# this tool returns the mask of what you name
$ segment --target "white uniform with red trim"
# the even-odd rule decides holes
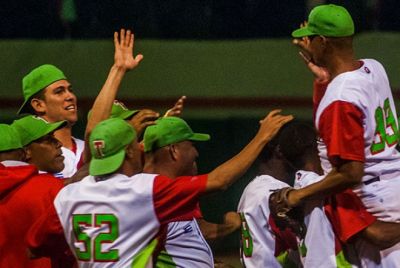
[[[241,251],[241,260],[245,268],[274,267],[282,267],[275,256],[279,246],[270,222],[269,197],[273,190],[289,187],[289,185],[270,176],[266,175],[262,175],[255,178],[249,183],[243,192],[237,210],[240,214],[242,218]],[[295,237],[293,243],[296,244]]]
[[[396,149],[398,138],[397,115],[387,76],[381,64],[374,60],[365,59],[361,68],[351,72],[346,72],[339,75],[330,82],[325,93],[317,108],[315,124],[318,129],[322,139],[319,149],[325,172],[329,172],[330,166],[327,159],[337,156],[343,159],[365,161],[365,174],[363,178],[363,182],[355,191],[363,201],[369,211],[381,220],[400,222],[400,201],[397,188],[393,189],[394,185],[400,185],[400,154]],[[352,140],[346,139],[348,133],[350,137],[359,138]],[[361,132],[360,137],[356,136]],[[361,154],[364,153],[364,160]]]
[[[65,236],[72,251],[78,259],[80,267],[152,267],[152,258],[157,245],[156,239],[162,225],[175,221],[191,219],[196,208],[199,196],[204,190],[208,176],[181,177],[173,180],[166,177],[152,174],[140,174],[130,177],[120,174],[115,174],[100,180],[90,176],[77,183],[71,184],[61,190],[54,202],[58,217],[63,227]],[[41,237],[40,232],[36,232],[33,236]]]
[[[314,268],[322,267],[326,268],[347,267],[359,267],[359,263],[356,256],[349,256],[349,251],[346,255],[347,259],[346,259],[341,246],[336,237],[330,221],[325,213],[323,201],[319,200],[310,200],[303,209],[304,209],[304,221],[307,227],[307,231],[304,240],[304,245],[307,251],[303,263],[303,267]],[[322,180],[325,176],[320,176],[313,172],[300,170],[296,172],[294,188],[299,189]]]
[[[398,189],[400,189],[400,154],[396,149],[398,138],[398,126],[397,115],[387,75],[382,65],[374,59],[364,59],[360,68],[356,70],[340,74],[330,82],[317,108],[315,116],[315,123],[321,138],[319,146],[321,159],[325,173],[331,170],[330,163],[335,162],[336,158],[365,162],[365,174],[360,185],[353,190],[361,199],[369,212],[381,220],[385,221],[400,222],[400,198],[398,198]],[[383,252],[383,256],[390,257],[396,267],[400,267],[400,257],[395,256],[399,250],[395,250],[388,255]],[[387,267],[392,267],[390,263]]]
[[[76,149],[75,152],[68,149],[69,148],[61,147],[62,153],[64,157],[64,163],[65,167],[64,168],[60,173],[54,174],[54,176],[62,178],[69,178],[74,175],[77,171],[81,160],[83,149],[84,151],[84,141],[76,138],[72,137]]]
[[[162,267],[180,267],[203,268],[214,268],[213,254],[208,244],[204,238],[195,218],[189,221],[181,221],[168,223],[167,236],[165,243],[165,249],[160,252],[157,262]]]

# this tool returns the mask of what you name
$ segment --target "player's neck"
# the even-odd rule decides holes
[[[328,71],[331,75],[331,80],[340,74],[347,72],[350,72],[356,70],[360,68],[360,62],[353,57],[355,56],[351,53],[345,53],[337,55],[330,60],[329,59],[329,63],[327,67]]]
[[[272,159],[267,162],[261,163],[259,166],[259,174],[262,175],[268,175],[275,178],[276,179],[281,181],[286,182],[288,178],[288,173],[286,172],[286,168],[284,164],[279,160]]]
[[[56,131],[55,134],[54,134],[57,139],[62,143],[63,147],[67,148],[71,150],[72,150],[74,146],[74,142],[72,139],[72,131],[71,127],[67,125],[67,126],[63,128]]]
[[[172,179],[177,177],[177,175],[175,171],[167,167],[160,165],[155,165],[151,163],[145,163],[145,165],[143,171],[144,173],[155,174],[159,174],[163,176],[165,176]]]

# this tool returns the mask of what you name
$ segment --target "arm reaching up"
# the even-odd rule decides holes
[[[114,45],[115,49],[114,58],[114,63],[111,68],[107,78],[92,107],[92,112],[87,124],[85,134],[85,141],[86,141],[94,127],[100,122],[106,119],[110,116],[112,105],[115,99],[122,80],[126,72],[137,67],[143,58],[143,55],[139,54],[135,57],[133,54],[134,42],[134,36],[130,30],[126,31],[121,28],[120,33],[116,32],[114,34]],[[88,162],[90,158],[90,153],[87,148],[84,152],[84,162]],[[89,147],[85,145],[85,148]]]
[[[232,158],[216,168],[208,175],[208,179],[206,187],[206,192],[210,192],[218,190],[225,190],[234,182],[243,175],[256,159],[263,148],[277,133],[282,126],[293,119],[292,115],[285,116],[280,114],[280,110],[273,110],[262,120],[260,122],[260,128],[256,135],[244,149]]]

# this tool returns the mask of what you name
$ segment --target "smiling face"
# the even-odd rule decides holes
[[[64,169],[64,157],[61,150],[61,143],[55,138],[53,133],[50,133],[36,140],[29,144],[26,148],[26,154],[27,162],[31,164],[36,166],[39,170],[44,171],[50,173],[58,173]]]
[[[69,122],[70,125],[72,125],[78,120],[77,113],[77,99],[75,95],[72,90],[71,84],[66,80],[59,80],[50,85],[44,89],[43,99],[33,99],[31,102],[33,108],[45,119],[49,122],[56,122],[65,120]]]

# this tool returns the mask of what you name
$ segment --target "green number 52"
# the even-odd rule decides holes
[[[107,251],[102,251],[102,244],[115,242],[119,235],[118,218],[111,214],[74,214],[72,218],[73,230],[77,241],[83,244],[84,250],[75,246],[75,252],[78,259],[82,261],[90,261],[113,262],[119,260],[119,253],[118,249],[111,249]],[[108,232],[99,233],[93,237],[89,236],[84,230],[88,228],[99,228],[107,224]]]

